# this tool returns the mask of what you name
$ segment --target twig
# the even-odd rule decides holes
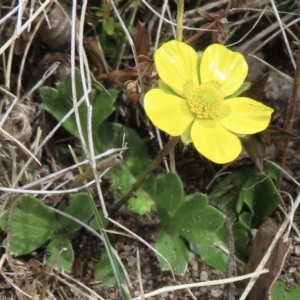
[[[232,222],[226,215],[226,219],[225,223],[228,233],[229,251],[228,260],[228,264],[225,276],[226,278],[230,278],[236,276],[237,274],[235,256],[235,252],[234,237],[232,227]],[[229,295],[230,295],[231,284],[226,284],[224,288],[223,300],[225,300],[230,299]]]
[[[122,156],[123,155],[118,154],[116,155],[115,155],[103,160],[96,165],[96,172],[101,172],[116,165],[117,164],[121,163],[123,159]],[[74,188],[83,184],[84,181],[89,181],[94,175],[92,168],[88,168],[84,173],[79,175],[76,177],[75,178],[71,186],[71,188]]]
[[[39,184],[45,183],[51,180],[56,179],[57,179],[64,174],[79,167],[88,163],[90,161],[86,160],[83,161],[79,163],[58,171],[35,181],[27,184],[17,189],[18,191],[26,189],[31,188]],[[97,159],[99,159],[112,154],[125,150],[127,148],[119,148],[117,149],[112,149],[105,152],[95,157]],[[0,196],[0,200],[7,198],[10,194],[14,192],[13,190],[12,192],[8,192]],[[49,191],[48,194],[52,194],[52,191]]]
[[[168,24],[172,25],[173,26],[177,26],[177,24],[172,21],[169,20],[164,17],[151,7],[151,5],[145,0],[141,0],[146,7],[155,15],[161,19]],[[200,28],[200,29],[195,27],[183,26],[183,29],[186,29],[196,31],[200,31],[198,30],[205,31],[215,31],[208,28]]]
[[[6,275],[3,271],[3,270],[2,266],[6,257],[6,254],[3,254],[0,263],[0,273],[7,283],[10,285],[17,291],[30,299],[33,299],[33,297],[24,292],[21,288],[16,285],[13,280],[12,280],[7,276]]]
[[[161,35],[162,35],[161,32],[163,21],[163,19],[161,18],[159,18],[157,29],[156,31],[157,31],[156,37],[154,45],[154,49],[157,49]],[[164,2],[163,6],[161,10],[161,15],[164,16],[168,5],[168,0],[164,0]]]
[[[41,166],[41,164],[39,160],[20,142],[11,135],[6,131],[0,127],[0,132],[1,132],[6,136],[12,141],[17,144],[20,148],[21,149],[26,153],[32,158]]]
[[[45,138],[39,146],[40,147],[37,147],[33,154],[35,155],[35,154],[39,152],[42,148],[48,141],[53,135],[61,126],[74,112],[74,106],[58,123],[52,130]],[[29,158],[23,166],[17,177],[16,181],[12,184],[12,187],[15,187],[18,182],[24,173],[28,166],[31,162],[32,161],[32,157],[29,157]],[[82,97],[78,103],[79,106],[84,100],[84,97]]]
[[[133,232],[124,226],[113,219],[112,218],[108,218],[109,221],[118,227],[129,233],[132,236],[142,243],[151,250],[158,256],[162,258],[166,263],[170,269],[172,274],[173,279],[175,280],[175,278],[173,270],[170,264],[166,258],[159,252],[153,247],[138,235]],[[106,232],[109,232],[107,229]]]
[[[264,39],[258,43],[258,46],[253,50],[253,54],[262,48],[272,40],[278,35],[282,32],[281,31],[280,29],[277,31],[269,37]],[[299,22],[300,20],[300,18],[297,18],[288,23],[289,24],[284,25],[288,32],[290,32],[290,30],[289,28],[293,25]]]
[[[178,0],[177,9],[177,23],[176,36],[176,40],[178,41],[182,41],[183,37],[183,23],[184,5],[184,0]]]
[[[155,38],[154,49],[156,50],[158,46],[161,35],[161,31],[163,23],[163,19],[161,18],[159,18],[157,29],[156,40]],[[161,149],[163,148],[163,145],[161,137],[160,131],[156,126],[155,130],[160,150]],[[168,6],[168,0],[164,0],[164,2],[163,6],[161,10],[161,15],[164,16]],[[167,161],[165,157],[164,159],[164,161],[165,167],[167,172],[169,172],[169,166]]]
[[[256,45],[260,46],[261,42],[262,41],[264,40],[266,36],[275,30],[279,26],[278,22],[276,22],[269,26],[265,29],[258,33],[251,39],[237,48],[238,51],[243,53],[244,52],[248,49],[252,47],[252,45]],[[293,18],[293,16],[289,15],[287,15],[282,18],[283,23],[284,22],[286,22]]]
[[[246,34],[244,34],[242,38],[236,42],[235,42],[231,44],[227,45],[227,47],[231,47],[237,44],[238,44],[244,40],[254,29],[261,19],[265,13],[267,9],[267,8],[266,6],[264,10],[263,10],[258,18],[254,24],[251,28]]]
[[[226,278],[230,278],[237,275],[236,268],[235,252],[234,237],[232,228],[233,222],[229,218],[225,210],[221,205],[217,204],[216,206],[220,212],[221,211],[226,217],[225,221],[225,225],[228,233],[228,262],[227,269],[225,275]],[[229,299],[230,289],[231,285],[227,284],[224,288],[223,299],[225,300]]]
[[[284,41],[286,45],[287,50],[289,54],[291,61],[293,65],[294,69],[296,69],[296,64],[293,56],[292,53],[287,37],[281,20],[275,3],[274,0],[270,0],[270,1],[272,5],[273,10],[278,22],[281,29]]]
[[[16,95],[19,99],[21,95],[21,87],[23,75],[23,72],[27,58],[28,53],[33,40],[35,38],[36,34],[42,23],[44,19],[44,14],[39,20],[36,25],[27,43],[22,55],[22,60],[21,60],[19,73],[17,81],[17,90]]]
[[[144,291],[143,286],[141,273],[140,260],[139,248],[137,248],[136,256],[137,262],[137,275],[139,284],[140,294],[142,299],[144,299]]]
[[[46,0],[38,9],[32,16],[32,18],[31,18],[25,22],[25,23],[20,29],[20,35],[38,16],[52,1],[53,0]],[[19,37],[17,36],[19,35],[15,34],[0,48],[0,55]]]
[[[42,78],[26,93],[25,98],[31,98],[33,93],[41,86],[42,86],[47,79],[56,71],[60,64],[60,62],[54,62],[45,72]]]
[[[89,101],[88,92],[91,88],[90,72],[83,45],[84,35],[84,22],[86,14],[87,2],[86,0],[83,2],[79,26],[79,55],[80,59],[79,61],[80,67],[80,71],[85,98],[85,102],[87,109],[87,130],[88,148],[85,148],[86,155],[90,162],[91,166],[92,173],[95,180],[97,193],[104,216],[104,218],[108,216],[102,191],[100,186],[100,182],[98,174],[96,169],[97,169],[95,157],[93,134],[92,121],[92,112],[93,108]],[[72,16],[73,27],[76,27],[75,21],[76,11],[72,11]],[[81,136],[81,141],[85,146],[84,136]],[[77,123],[77,126],[81,126],[81,124]],[[85,78],[88,78],[87,84]],[[73,9],[75,8],[73,5]],[[75,62],[75,56],[74,59]]]
[[[63,271],[62,272],[62,276],[63,276],[72,281],[76,283],[76,285],[78,285],[85,289],[95,297],[95,299],[105,300],[104,298],[103,298],[99,295],[93,290],[87,287],[87,286],[80,282],[80,280],[76,280],[76,279],[70,276]],[[94,300],[94,298],[92,298],[93,300]]]
[[[117,18],[128,40],[132,51],[136,67],[137,66],[137,70],[138,78],[140,85],[141,89],[141,93],[142,95],[144,94],[144,90],[142,74],[140,69],[138,66],[139,66],[139,62],[135,47],[134,43],[128,30],[121,17],[113,0],[110,0],[110,2]]]
[[[19,6],[19,4],[15,7],[9,12],[1,19],[0,20],[0,27],[6,20],[10,19],[13,14],[18,10]]]
[[[43,195],[48,195],[53,194],[58,195],[63,194],[76,193],[80,191],[89,187],[95,183],[95,180],[92,180],[92,181],[79,187],[74,188],[70,189],[62,190],[54,191],[56,190],[47,191],[49,190],[39,190],[41,189],[34,190],[30,190],[18,188],[12,188],[0,187],[0,191],[19,194],[24,194]]]
[[[73,221],[86,229],[97,237],[102,241],[103,241],[103,237],[96,231],[90,227],[90,226],[78,219],[69,214],[62,211],[53,207],[49,206],[47,208],[51,210],[57,214],[61,215]],[[84,205],[87,205],[87,203],[84,203]]]
[[[227,14],[229,10],[234,4],[237,1],[235,0],[229,0],[226,9],[221,12],[220,13],[212,22],[205,24],[199,28],[199,31],[194,35],[186,40],[184,41],[188,44],[189,44],[200,38],[205,32],[202,30],[204,29],[208,30],[209,29],[211,30],[219,24],[221,19],[223,19]]]
[[[229,0],[220,0],[218,1],[213,1],[204,5],[199,8],[199,7],[185,12],[184,14],[184,18],[187,18],[195,14],[196,12],[197,14],[199,10],[206,11],[211,10],[209,9],[215,8],[221,6],[225,4],[229,4],[227,3],[231,1]]]
[[[78,288],[73,284],[71,284],[67,281],[56,274],[55,273],[55,277],[59,282],[63,282],[62,283],[70,288],[70,290],[76,291],[76,293],[80,294],[78,295],[84,296],[86,299],[95,300],[95,296],[92,296],[84,292]],[[103,298],[98,298],[101,299]],[[99,295],[98,297],[100,297]]]
[[[23,13],[25,6],[26,8],[27,2],[29,0],[22,0],[24,1],[20,1],[19,0],[20,4],[18,8],[18,14],[17,19],[16,28],[15,30],[18,37],[19,37],[21,33],[20,31],[22,22]]]

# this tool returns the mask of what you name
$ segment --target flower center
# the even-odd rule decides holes
[[[224,99],[222,92],[218,89],[218,85],[210,84],[204,84],[195,88],[188,93],[186,97],[191,110],[198,118],[203,119],[213,119],[217,117],[220,113],[221,105]]]

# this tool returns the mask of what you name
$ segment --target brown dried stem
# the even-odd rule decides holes
[[[235,4],[236,0],[230,0],[225,10],[222,11],[217,17],[213,17],[208,14],[204,12],[202,12],[204,18],[210,21],[210,23],[204,24],[204,25],[200,27],[199,32],[198,32],[193,36],[185,41],[185,43],[189,44],[200,38],[206,31],[200,30],[203,29],[211,29],[215,28],[218,30],[220,30],[221,29],[220,20],[224,18],[227,14],[230,8]]]
[[[96,168],[97,172],[102,172],[109,168],[110,168],[115,165],[120,163],[123,159],[121,154],[117,154],[103,160],[96,165]],[[82,185],[84,182],[89,180],[93,178],[94,175],[93,170],[94,169],[90,168],[83,173],[77,176],[74,180],[71,186],[71,188],[75,188]]]

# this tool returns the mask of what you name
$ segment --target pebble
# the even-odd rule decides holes
[[[298,245],[294,247],[294,253],[296,256],[300,256],[300,246]]]
[[[206,281],[208,279],[208,275],[206,271],[201,271],[200,276],[200,281]]]
[[[223,293],[224,292],[220,289],[212,289],[210,292],[211,296],[214,298],[219,298]]]
[[[127,262],[129,266],[132,266],[136,264],[137,260],[134,256],[130,256],[126,258]]]

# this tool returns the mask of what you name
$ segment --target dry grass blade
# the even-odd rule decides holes
[[[32,16],[31,18],[26,21],[20,29],[19,34],[20,34],[26,29],[30,26],[30,25],[43,11],[53,0],[46,0]],[[13,42],[19,37],[17,36],[19,35],[15,34],[0,48],[0,55],[2,55],[5,50],[10,47]]]
[[[73,281],[75,284],[80,286],[85,289],[91,294],[93,295],[93,298],[90,299],[94,300],[96,299],[105,300],[104,298],[103,298],[91,289],[87,287],[87,286],[83,284],[79,281],[70,276],[64,272],[62,272],[62,276],[63,276],[71,281]]]
[[[0,273],[2,276],[6,281],[8,283],[17,291],[22,295],[23,295],[29,298],[29,299],[33,299],[33,297],[32,297],[26,293],[15,284],[12,279],[11,279],[7,276],[3,270],[3,265],[6,259],[6,254],[3,254],[0,261]]]
[[[21,149],[36,161],[40,166],[42,165],[38,159],[20,142],[11,135],[6,131],[4,129],[0,128],[0,132],[6,137],[8,138],[8,140],[12,141],[17,144],[20,148]]]
[[[219,285],[224,284],[240,281],[250,278],[256,278],[260,275],[263,274],[268,273],[268,270],[262,269],[264,270],[257,271],[250,274],[235,277],[227,279],[215,280],[210,281],[206,282],[187,284],[182,285],[167,287],[165,287],[149,293],[144,294],[145,299],[158,295],[165,293],[188,288],[203,287],[215,285]],[[142,300],[142,298],[140,297],[136,297],[132,299],[135,300]]]
[[[291,48],[286,35],[284,28],[283,23],[279,15],[278,10],[277,8],[274,0],[270,0],[273,9],[281,30],[284,41],[286,45],[287,50],[291,61],[293,65],[294,69],[296,69],[296,63],[292,53]]]
[[[108,218],[110,222],[111,222],[122,229],[127,232],[131,235],[136,239],[138,240],[145,245],[150,249],[158,256],[162,258],[168,265],[171,271],[173,279],[175,279],[175,276],[171,266],[166,258],[162,255],[153,247],[142,238],[138,235],[133,232],[121,224],[114,220],[110,218]]]

